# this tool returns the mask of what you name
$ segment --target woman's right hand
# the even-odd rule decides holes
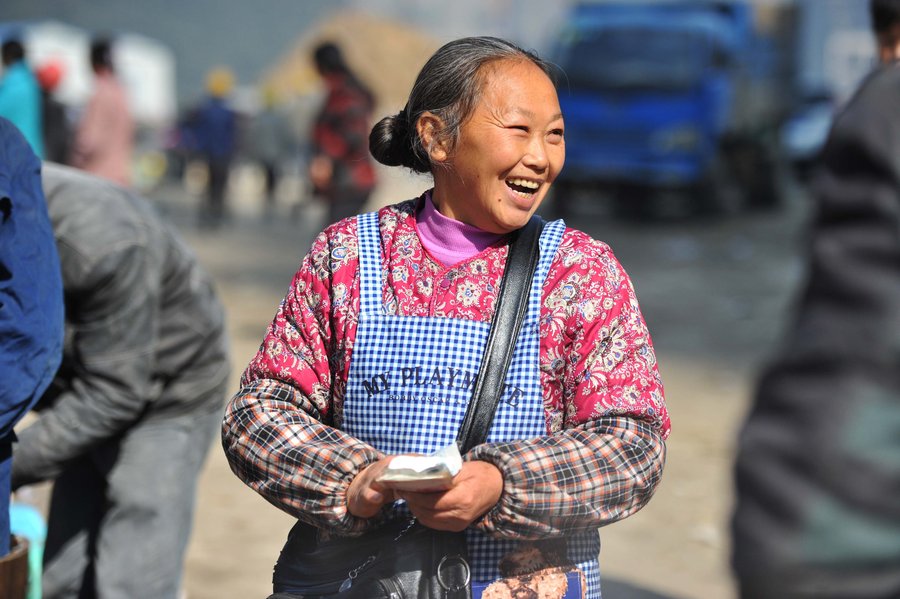
[[[369,465],[357,475],[351,483],[347,493],[347,509],[354,516],[361,518],[370,518],[378,514],[383,506],[396,500],[393,490],[382,484],[377,482],[377,479],[390,462],[394,456],[389,456]]]

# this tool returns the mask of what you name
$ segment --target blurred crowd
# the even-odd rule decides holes
[[[113,40],[98,36],[91,44],[88,60],[95,78],[93,93],[77,115],[55,97],[56,90],[65,74],[60,63],[50,62],[34,67],[28,61],[24,44],[16,38],[5,40],[2,45],[3,76],[0,80],[0,115],[9,119],[25,136],[37,156],[48,161],[71,165],[124,185],[130,185],[135,129],[126,91],[116,74],[113,56]]]
[[[300,100],[284,97],[270,83],[242,87],[228,65],[210,65],[201,96],[183,106],[172,123],[147,125],[135,118],[129,98],[132,91],[117,69],[116,38],[111,36],[98,36],[91,40],[87,62],[93,74],[92,91],[84,105],[61,101],[58,92],[67,75],[65,62],[58,60],[31,61],[24,42],[14,36],[3,41],[3,68],[0,72],[0,115],[14,123],[40,158],[55,163],[72,166],[144,192],[166,183],[183,187],[197,201],[197,227],[215,229],[228,220],[233,211],[228,204],[229,186],[234,187],[235,172],[252,173],[255,199],[266,217],[272,218],[283,208],[296,210],[297,206],[313,196],[328,204],[330,217],[354,212],[364,204],[375,183],[374,171],[367,157],[367,133],[375,97],[349,69],[338,46],[325,42],[309,59],[320,75],[321,89]]]

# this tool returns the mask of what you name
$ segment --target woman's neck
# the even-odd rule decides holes
[[[476,227],[444,216],[436,208],[431,198],[431,192],[427,192],[417,215],[417,225],[420,239],[424,247],[443,265],[449,267],[473,257],[498,241],[504,235],[484,231]]]

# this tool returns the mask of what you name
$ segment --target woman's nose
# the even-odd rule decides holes
[[[535,136],[529,144],[523,163],[527,166],[537,171],[542,171],[546,169],[549,163],[545,145],[541,138]]]

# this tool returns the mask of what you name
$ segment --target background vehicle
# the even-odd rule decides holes
[[[773,206],[779,202],[778,131],[790,103],[792,71],[788,34],[793,14],[790,5],[764,8],[746,1],[720,2],[699,0],[642,2],[634,1],[580,3],[573,8],[553,53],[555,63],[563,70],[558,83],[560,100],[566,119],[567,162],[555,195],[556,211],[565,214],[585,189],[607,191],[621,211],[634,214],[677,215],[730,211],[747,206]]]

